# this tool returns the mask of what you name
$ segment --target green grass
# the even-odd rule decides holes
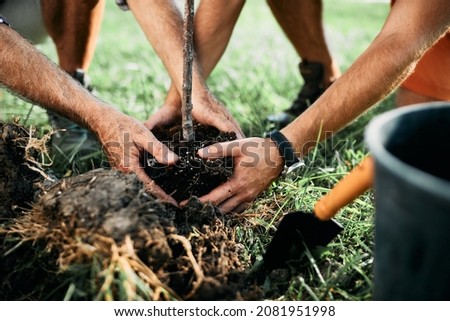
[[[263,120],[268,114],[287,108],[297,94],[302,82],[297,67],[299,59],[273,18],[265,2],[261,0],[248,0],[225,55],[208,81],[211,90],[226,105],[241,124],[246,134],[260,136],[264,131]],[[253,205],[246,213],[253,228],[237,229],[237,237],[246,247],[246,255],[255,258],[262,256],[274,230],[274,223],[286,212],[299,210],[311,211],[318,198],[326,192],[368,153],[363,138],[364,125],[376,114],[391,108],[393,101],[389,98],[361,117],[331,140],[320,144],[315,153],[309,155],[305,166],[295,174],[281,179],[273,184]],[[146,40],[130,12],[125,13],[116,8],[112,1],[108,1],[106,14],[95,57],[89,72],[97,95],[133,117],[144,120],[162,105],[170,81],[161,63]],[[336,218],[346,229],[330,246],[317,252],[307,253],[309,257],[297,264],[303,269],[290,282],[284,294],[279,299],[371,300],[372,289],[373,233],[373,195],[369,191],[340,211]],[[328,42],[332,52],[344,71],[369,44],[381,27],[389,9],[388,4],[325,0],[324,5],[324,17]],[[25,123],[48,128],[46,113],[39,107],[33,107],[4,91],[0,91],[0,119],[6,120],[19,115]],[[38,47],[54,60],[56,55],[52,43],[48,42]]]

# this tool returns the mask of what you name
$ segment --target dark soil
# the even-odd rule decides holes
[[[154,135],[165,144],[181,158],[176,165],[169,167],[158,163],[153,157],[149,156],[145,163],[147,164],[146,171],[151,178],[169,194],[173,196],[175,200],[180,201],[187,199],[191,196],[201,196],[206,194],[216,187],[227,181],[232,174],[233,166],[233,161],[231,157],[213,160],[205,160],[198,157],[197,151],[206,146],[219,142],[231,141],[236,139],[235,133],[223,133],[213,127],[196,124],[194,127],[195,135],[195,141],[191,142],[182,141],[182,126],[177,126],[170,128],[158,128],[153,131]]]
[[[243,246],[235,241],[234,230],[240,219],[223,216],[214,206],[201,204],[193,197],[185,210],[163,204],[146,193],[140,181],[133,175],[111,170],[100,169],[62,180],[46,191],[30,211],[15,221],[9,229],[11,237],[33,240],[20,246],[20,251],[5,256],[3,265],[11,269],[11,262],[20,266],[30,259],[22,257],[22,264],[19,256],[33,251],[36,241],[46,246],[41,259],[54,264],[47,276],[40,275],[41,279],[34,279],[35,285],[30,294],[30,279],[25,283],[10,284],[10,280],[2,285],[3,291],[8,288],[7,299],[21,299],[25,297],[35,299],[62,300],[68,290],[64,283],[71,283],[77,287],[71,299],[93,300],[98,294],[100,287],[92,289],[92,281],[100,285],[105,283],[103,275],[113,260],[110,246],[124,247],[129,238],[132,242],[132,251],[138,257],[134,259],[130,252],[122,257],[141,263],[153,272],[164,286],[178,299],[212,300],[262,299],[262,290],[244,282],[244,278],[249,262],[242,261]],[[63,286],[57,291],[48,289],[47,296],[43,298],[33,297],[34,291],[45,293],[43,289],[49,285],[54,287],[54,276],[57,262],[64,272],[57,277]],[[93,280],[79,277],[83,269],[77,267],[95,264],[99,262],[99,273]],[[120,272],[111,285],[111,292],[114,299],[131,299],[120,295]],[[137,289],[132,299],[145,298],[146,293]],[[36,251],[33,255],[36,266],[44,265]],[[20,271],[16,271],[14,280],[20,280]],[[13,248],[14,242],[6,246],[6,250]],[[139,265],[134,269],[138,275]],[[150,288],[156,284],[149,282]]]
[[[32,170],[32,167],[36,167],[36,164],[32,164],[25,156],[28,151],[27,158],[37,158],[38,151],[32,148],[26,149],[31,136],[35,139],[35,133],[30,134],[29,130],[15,123],[6,123],[0,122],[0,215],[0,219],[12,217],[16,216],[24,208],[29,208],[29,202],[34,198],[34,185],[42,180],[42,176],[36,171]]]
[[[103,300],[107,299],[124,300],[168,300],[172,299],[195,300],[218,300],[263,299],[263,289],[245,276],[251,264],[244,254],[244,246],[236,241],[235,234],[236,227],[245,223],[241,216],[225,216],[214,206],[200,203],[197,198],[191,197],[186,207],[178,208],[161,202],[145,192],[141,183],[134,174],[126,174],[113,170],[99,169],[57,181],[50,185],[32,183],[40,180],[39,175],[20,167],[24,162],[13,143],[20,142],[9,137],[25,137],[29,134],[18,126],[3,124],[0,156],[7,161],[1,173],[5,178],[1,194],[5,212],[9,209],[8,220],[3,221],[0,231],[0,299],[15,300],[27,299],[36,300]],[[195,170],[199,179],[211,180],[204,175],[221,166],[209,166],[191,154],[185,158],[187,163],[199,165]],[[209,136],[196,135],[202,141],[192,145],[197,149],[215,141],[214,137],[224,140],[233,138],[213,130]],[[196,193],[204,193],[204,189],[195,189],[191,181],[181,189],[176,185],[173,194],[183,198]],[[177,166],[174,172],[167,171],[171,182],[181,176],[183,182],[189,180]],[[15,204],[27,205],[13,219],[9,213]],[[217,172],[231,173],[231,164],[227,160],[220,163],[223,168]],[[226,180],[228,174],[213,174],[215,182]]]

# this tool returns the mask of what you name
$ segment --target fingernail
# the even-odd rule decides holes
[[[212,155],[217,153],[218,152],[218,148],[214,146],[210,146],[212,147],[207,147],[202,149],[201,151],[203,155],[203,157],[208,157]]]
[[[170,163],[174,163],[178,161],[179,159],[178,155],[174,153],[169,153],[168,156],[168,162]]]
[[[174,153],[167,149],[162,155],[162,163],[165,164],[172,164],[178,161],[179,158],[177,154]]]

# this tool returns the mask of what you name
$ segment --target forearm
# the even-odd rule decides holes
[[[13,30],[3,25],[0,25],[0,83],[9,90],[25,99],[37,104],[49,110],[65,116],[80,124],[89,128],[92,121],[96,116],[101,114],[101,110],[108,108],[105,104],[96,99],[91,95],[62,70],[42,54]]]
[[[202,0],[195,15],[195,22],[194,37],[196,56],[202,74],[205,80],[206,80],[221,58],[230,40],[236,22],[245,3],[245,0],[232,0],[228,1],[218,0]],[[173,105],[177,105],[181,106],[181,97],[178,93],[176,86],[172,83],[166,100],[166,104]]]
[[[151,1],[143,0],[129,0],[128,3],[131,9],[147,38],[160,58],[169,74],[175,87],[179,93],[182,93],[183,73],[183,48],[184,44],[183,35],[183,21],[180,13],[173,1],[167,0],[155,0]],[[193,92],[199,92],[206,91],[206,87],[199,71],[196,59],[194,59],[193,68]]]
[[[422,4],[415,1],[414,4],[398,0],[381,32],[368,48],[354,63],[310,108],[282,131],[294,144],[296,151],[302,155],[306,154],[310,148],[314,146],[320,133],[320,140],[325,139],[327,134],[335,133],[388,94],[397,87],[412,69],[423,53],[447,30],[450,19],[450,10],[443,8],[444,0],[434,0],[430,12],[424,12]]]
[[[222,56],[230,40],[235,25],[246,0],[230,0],[226,1],[220,0],[201,0],[195,19],[195,47],[199,63],[202,69],[203,76],[206,79],[212,71]]]

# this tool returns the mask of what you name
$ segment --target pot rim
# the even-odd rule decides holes
[[[395,109],[384,113],[373,118],[365,129],[365,139],[374,158],[375,164],[379,161],[389,171],[406,182],[424,191],[431,192],[435,196],[446,199],[450,199],[450,181],[431,174],[411,165],[401,160],[389,151],[387,149],[385,145],[387,138],[380,134],[385,131],[384,127],[391,123],[393,120],[408,117],[407,115],[416,113],[435,112],[446,109],[450,113],[450,102],[428,102]]]

